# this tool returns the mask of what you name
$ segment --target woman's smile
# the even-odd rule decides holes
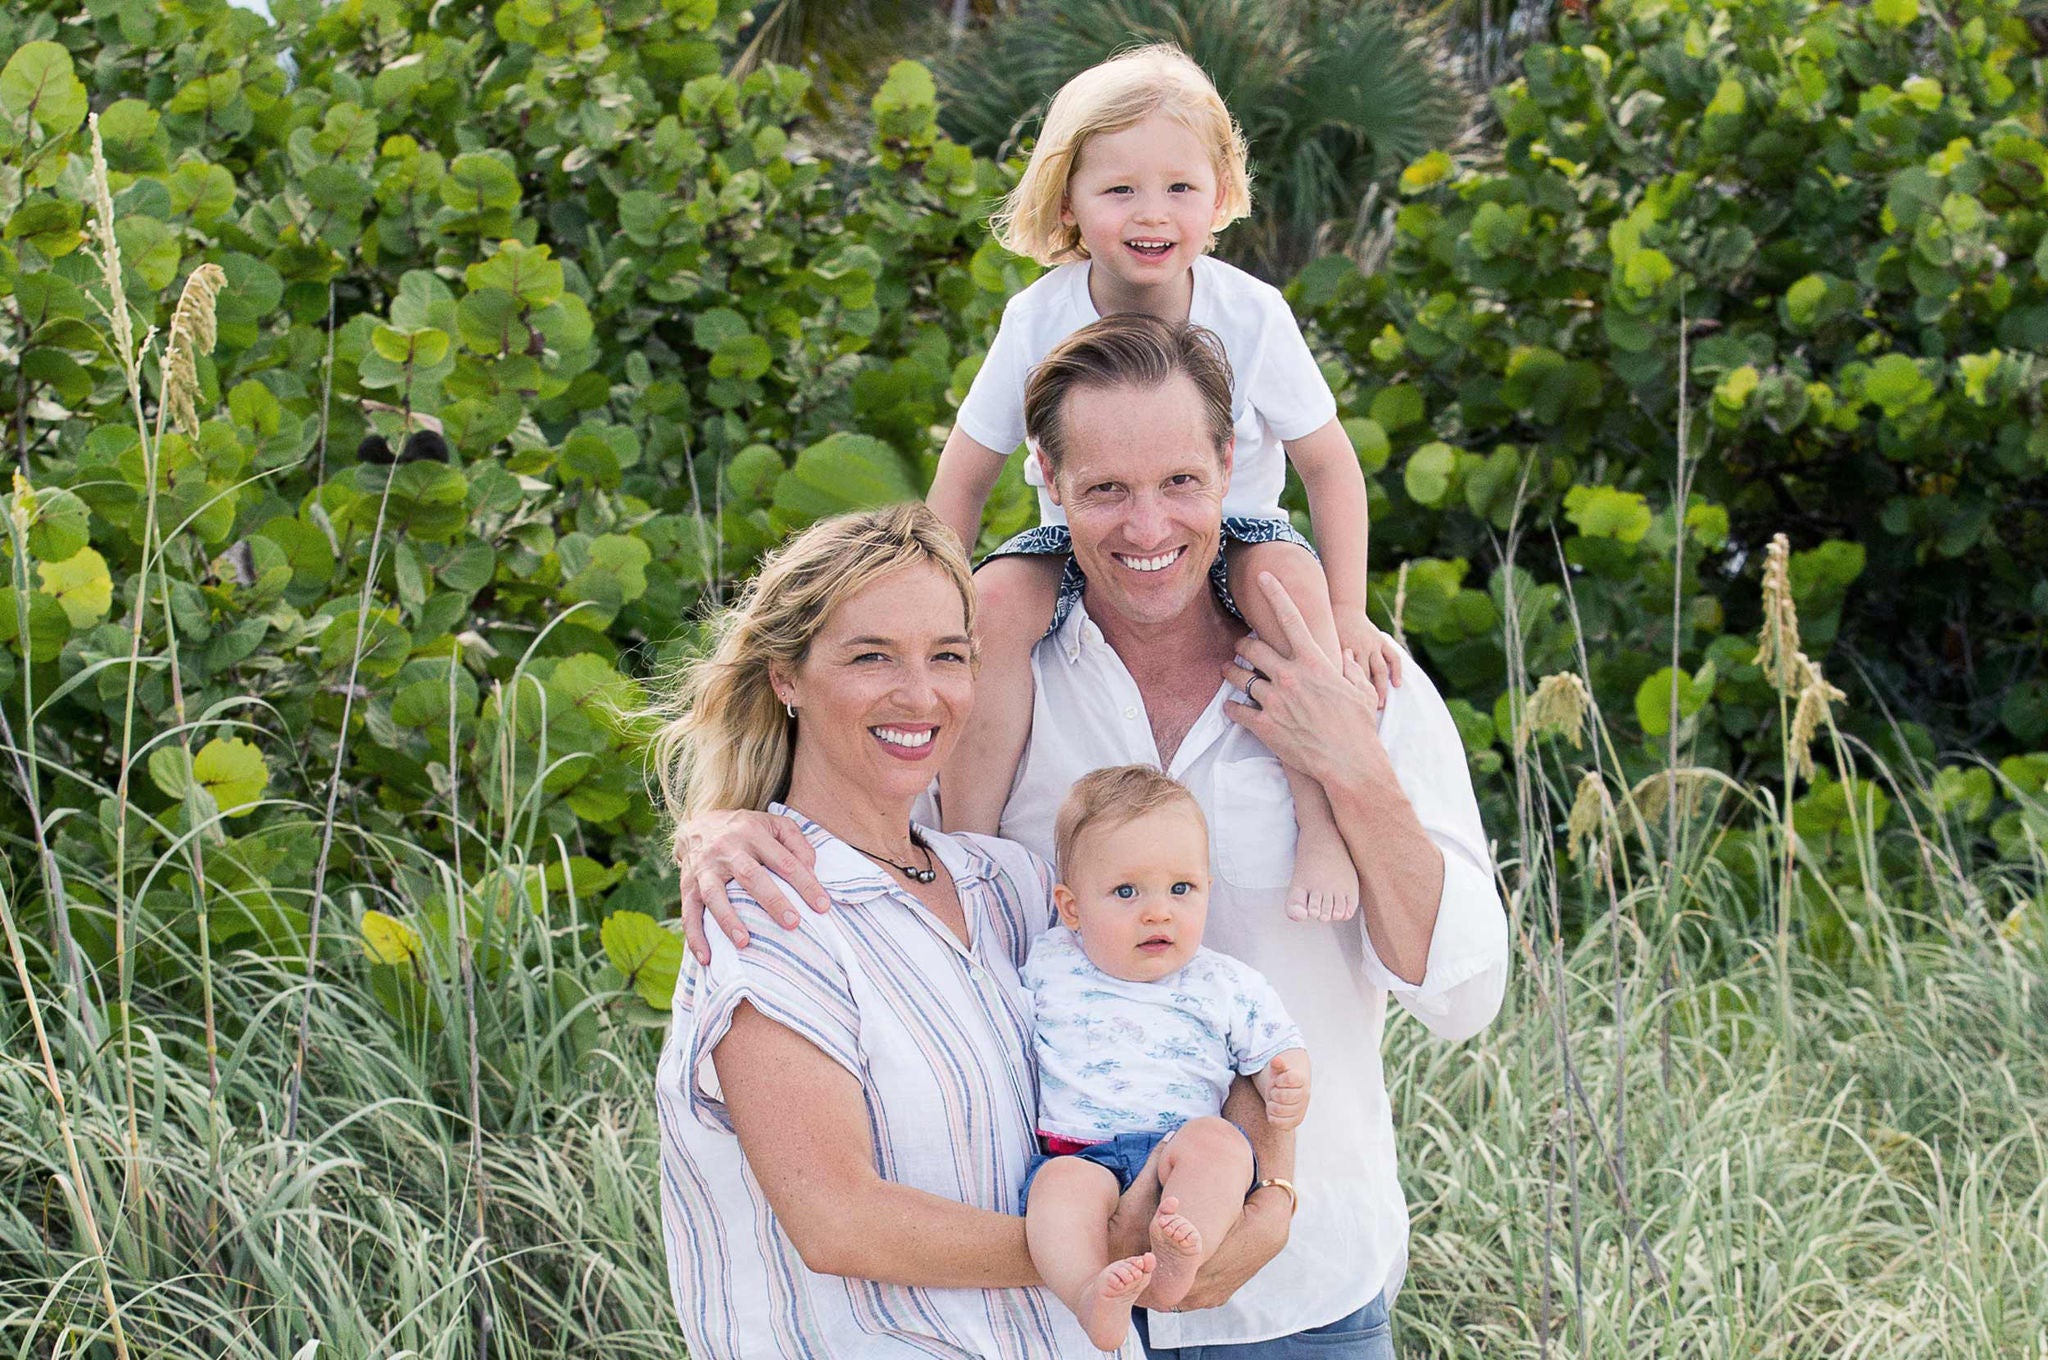
[[[930,757],[934,750],[933,741],[939,730],[936,724],[891,724],[868,728],[887,753],[898,760],[921,761]]]

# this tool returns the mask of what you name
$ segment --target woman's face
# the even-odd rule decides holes
[[[778,695],[798,708],[793,784],[822,780],[888,801],[909,800],[925,789],[947,758],[973,705],[973,677],[964,603],[954,583],[937,567],[923,562],[877,580],[836,604],[813,639],[807,656],[793,674],[774,676]]]

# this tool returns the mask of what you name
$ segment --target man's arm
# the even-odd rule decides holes
[[[1254,1192],[1247,1200],[1240,1218],[1199,1271],[1195,1283],[1175,1311],[1186,1311],[1219,1306],[1276,1257],[1287,1244],[1294,1204],[1287,1191],[1274,1187]],[[1260,1177],[1293,1181],[1295,1160],[1295,1130],[1275,1128],[1266,1117],[1266,1102],[1251,1078],[1240,1076],[1234,1079],[1222,1113],[1243,1129],[1253,1146]],[[1141,1254],[1149,1249],[1148,1227],[1159,1206],[1160,1184],[1150,1166],[1120,1200],[1110,1224],[1110,1249],[1113,1257]]]
[[[1383,726],[1374,723],[1371,691],[1363,671],[1349,658],[1341,671],[1321,653],[1280,583],[1266,575],[1260,581],[1282,622],[1286,652],[1254,637],[1239,643],[1238,654],[1268,678],[1256,687],[1258,706],[1230,703],[1227,713],[1258,736],[1283,761],[1311,775],[1323,786],[1360,876],[1369,971],[1436,1035],[1455,1040],[1468,1037],[1492,1021],[1504,992],[1509,951],[1505,913],[1496,890],[1461,741],[1440,696],[1418,668],[1388,707]],[[1231,664],[1225,678],[1241,688],[1253,673]]]

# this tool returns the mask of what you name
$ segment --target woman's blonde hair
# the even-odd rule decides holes
[[[956,535],[924,504],[915,503],[841,515],[818,522],[767,557],[736,603],[716,617],[710,654],[685,665],[656,713],[663,721],[652,748],[666,809],[676,822],[713,810],[760,809],[787,793],[797,725],[773,690],[772,672],[792,673],[800,666],[829,614],[839,603],[884,577],[921,563],[936,566],[958,588],[970,637],[974,627],[975,599],[968,561]]]
[[[1208,146],[1223,194],[1213,232],[1249,214],[1251,201],[1247,146],[1243,135],[1207,74],[1176,45],[1160,42],[1120,54],[1073,77],[1055,95],[1023,175],[990,223],[1002,247],[1050,266],[1087,257],[1078,229],[1061,221],[1070,178],[1084,144],[1095,135],[1121,131],[1160,111],[1182,123]]]

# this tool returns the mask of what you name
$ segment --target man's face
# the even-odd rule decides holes
[[[1111,611],[1137,624],[1162,623],[1177,617],[1207,589],[1208,574],[1219,547],[1222,507],[1229,480],[1229,446],[1219,451],[1209,432],[1199,391],[1191,379],[1177,373],[1158,386],[1085,387],[1069,392],[1062,412],[1066,451],[1058,473],[1048,478],[1053,497],[1067,515],[1076,561],[1088,579],[1090,612]]]

